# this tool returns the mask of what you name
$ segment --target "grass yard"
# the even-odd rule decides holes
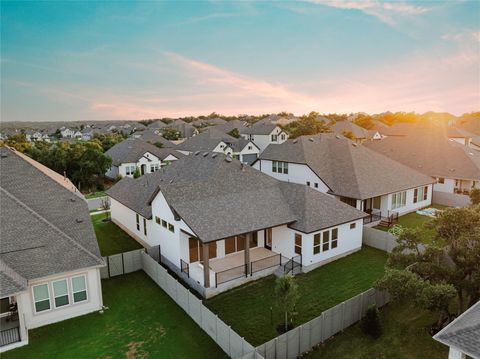
[[[226,358],[225,354],[168,295],[164,292],[141,270],[124,276],[102,281],[103,289],[104,305],[109,307],[104,314],[94,313],[33,330],[29,332],[30,345],[2,354],[2,359],[12,359],[35,358],[39,359],[62,358],[184,358]]]
[[[387,257],[385,252],[369,247],[364,246],[360,251],[328,264],[308,273],[294,276],[299,286],[300,297],[297,309],[298,314],[295,320],[296,324],[304,323],[318,316],[323,311],[372,287],[373,282],[383,276],[384,268]],[[283,314],[277,310],[274,293],[275,277],[270,276],[231,290],[205,301],[205,305],[218,314],[220,318],[253,345],[259,345],[277,336],[276,326],[282,322]]]
[[[427,242],[432,240],[435,233],[434,229],[429,229],[424,226],[433,219],[427,216],[423,216],[413,212],[399,217],[399,222],[397,223],[403,227],[410,228],[417,228],[421,229],[423,240]],[[442,210],[448,208],[447,206],[433,204],[429,207],[436,208]],[[388,231],[388,228],[380,226],[376,226],[375,228],[385,231]]]
[[[309,359],[324,358],[347,359],[354,357],[358,359],[383,358],[396,359],[435,358],[448,358],[448,347],[432,339],[428,332],[428,327],[437,320],[437,316],[406,305],[400,306],[392,303],[381,309],[380,314],[383,331],[383,335],[377,340],[372,339],[361,331],[359,323],[354,325],[335,337],[328,340],[321,346],[304,357]]]
[[[102,256],[107,256],[137,249],[142,248],[142,246],[114,223],[110,221],[106,222],[101,221],[106,217],[106,213],[92,215],[91,217],[100,250]]]
[[[85,195],[86,200],[87,199],[90,199],[102,197],[106,196],[106,193],[103,191],[99,191],[97,192],[93,192]]]

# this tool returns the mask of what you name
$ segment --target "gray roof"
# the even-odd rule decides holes
[[[138,138],[144,141],[149,143],[154,144],[158,142],[162,143],[163,147],[161,148],[172,148],[176,146],[170,141],[164,138],[164,137],[157,133],[152,129],[144,129],[146,130],[136,131],[134,134],[135,138]]]
[[[1,204],[0,221],[1,228],[0,259],[3,263],[1,270],[3,274],[1,279],[8,291],[13,290],[20,277],[29,280],[104,264],[100,254],[86,202],[71,191],[67,189],[11,150],[5,147],[0,149],[0,200]]]
[[[148,125],[148,128],[155,129],[163,128],[168,127],[163,121],[159,120],[156,121]]]
[[[241,131],[242,134],[265,135],[269,135],[277,126],[277,125],[270,122],[265,121],[262,120],[249,127],[246,128]]]
[[[455,348],[475,359],[480,358],[480,301],[471,307],[460,316],[434,336],[434,339],[442,343]]]
[[[259,159],[283,161],[308,165],[329,188],[334,195],[358,199],[365,199],[433,183],[432,178],[390,159],[363,146],[354,144],[344,137],[332,134],[322,134],[314,136],[303,136],[293,140],[289,140],[280,145],[273,144],[268,146],[260,156]]]
[[[222,141],[231,147],[236,152],[240,152],[247,144],[251,142],[242,138],[236,138],[227,134],[219,130],[214,127],[207,129],[201,133],[192,137],[177,145],[177,149],[191,152],[202,151],[213,151],[218,145]]]
[[[227,133],[231,131],[236,128],[238,129],[240,133],[244,133],[244,130],[248,128],[245,126],[245,122],[238,120],[232,120],[225,123],[213,126],[214,129]]]
[[[152,153],[154,155],[163,160],[170,155],[172,155],[177,158],[184,156],[174,149],[164,148],[159,148],[156,146],[139,139],[135,139],[129,138],[115,145],[104,153],[112,158],[112,163],[114,166],[118,166],[123,163],[136,163],[139,159],[143,157],[146,152]]]
[[[416,134],[412,134],[402,137],[390,137],[364,144],[369,148],[421,172],[434,177],[442,177],[460,179],[480,180],[480,152],[450,140],[442,134],[438,132],[430,132],[430,135]]]
[[[152,218],[151,207],[149,201],[160,190],[173,210],[177,213],[202,241],[208,242],[253,231],[289,223],[292,228],[307,233],[365,217],[364,213],[327,195],[301,185],[279,181],[235,160],[227,159],[225,155],[206,152],[201,154],[187,156],[152,174],[147,174],[137,179],[123,179],[107,191],[108,195],[146,218]]]
[[[338,121],[334,124],[330,126],[335,133],[342,134],[345,132],[351,132],[354,136],[354,137],[358,139],[363,138],[367,138],[369,137],[368,130],[365,129],[349,121],[345,120],[346,121]]]

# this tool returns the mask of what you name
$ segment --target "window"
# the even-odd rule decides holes
[[[288,174],[288,162],[283,162],[283,172],[284,174]]]
[[[334,248],[337,248],[338,244],[338,228],[334,228],[332,231],[331,246],[332,250]]]
[[[441,178],[441,177],[437,179],[437,182],[440,184],[444,184],[445,182],[445,178]]]
[[[167,228],[167,222],[166,221],[162,219],[161,221],[162,223],[162,227]]]
[[[427,185],[426,187],[422,187],[414,189],[414,194],[413,203],[417,203],[419,201],[423,201],[427,199],[428,189]]]
[[[307,181],[306,184],[308,186],[310,186],[310,181]]]
[[[250,145],[248,146],[248,150],[252,150],[253,147]]]
[[[313,253],[313,254],[317,254],[320,253],[320,234],[315,234],[314,236]]]
[[[140,225],[139,214],[136,214],[136,226],[138,231],[140,231]]]
[[[392,197],[392,209],[396,209],[405,206],[406,202],[406,191],[402,191],[404,192],[398,192],[393,194]]]
[[[277,171],[277,161],[272,161],[272,172],[276,173]]]
[[[314,183],[314,187],[317,188],[318,188],[318,183]]]
[[[282,134],[281,136],[281,140],[285,140],[285,134]]]
[[[322,237],[323,237],[322,242],[322,252],[327,251],[329,250],[329,246],[330,232],[328,231],[324,231]]]
[[[174,232],[174,225],[169,223],[168,226],[168,230],[172,232],[173,234]]]
[[[277,161],[272,161],[272,172],[288,174],[288,164],[287,162]]]
[[[152,173],[158,170],[159,168],[159,164],[154,164],[150,166],[150,172]]]
[[[414,191],[413,203],[417,203],[418,201],[418,188],[415,188]]]
[[[157,216],[155,216],[155,222],[160,225],[161,223],[161,219]]]
[[[136,167],[137,166],[133,165],[128,166],[127,164],[126,169],[126,175],[133,175],[136,169]]]
[[[147,222],[145,218],[143,218],[143,219],[144,235],[147,236]]]
[[[55,308],[61,307],[69,304],[69,300],[68,289],[67,280],[65,279],[63,280],[55,281],[51,284],[53,285],[54,299]]]
[[[35,310],[37,313],[40,312],[45,311],[50,309],[50,305],[49,294],[48,284],[40,284],[42,285],[37,285],[33,287],[33,294],[34,298]]]
[[[72,280],[72,287],[73,299],[74,303],[76,303],[81,302],[87,300],[86,280],[85,276],[79,276],[77,277],[73,277]]]
[[[272,142],[277,142],[278,140],[278,135],[271,135],[271,138]]]
[[[428,186],[425,186],[423,192],[423,199],[424,201],[427,200],[428,194]]]
[[[352,223],[351,222],[350,227],[351,230],[356,228],[356,223]]]
[[[301,235],[296,233],[295,236],[295,247],[294,249],[295,253],[301,255],[302,253],[302,237]]]

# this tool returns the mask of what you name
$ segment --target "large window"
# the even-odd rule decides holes
[[[54,281],[52,285],[54,293],[54,300],[55,308],[61,307],[69,304],[68,285],[66,279],[62,279],[64,280]]]
[[[329,246],[330,232],[328,231],[324,231],[322,237],[322,252],[328,251],[329,250]]]
[[[414,195],[413,202],[416,203],[420,201],[424,201],[427,200],[428,192],[428,186],[423,186],[425,187],[421,187],[414,189]]]
[[[76,303],[81,302],[87,300],[86,280],[85,276],[79,276],[77,277],[73,277],[72,280],[72,287],[73,299],[74,303]]]
[[[278,140],[278,135],[271,135],[271,138],[272,142],[277,142]]]
[[[428,194],[428,186],[425,186],[423,190],[423,199],[424,201],[427,200]]]
[[[126,168],[126,175],[133,175],[136,169],[136,166],[134,165],[127,165]]]
[[[402,207],[406,205],[406,191],[401,191],[403,192],[399,192],[392,194],[392,209],[396,209]]]
[[[40,284],[42,285],[37,285],[33,287],[33,291],[35,310],[37,313],[40,312],[45,311],[50,309],[50,305],[49,292],[48,284]]]
[[[272,161],[272,172],[288,174],[288,162],[276,161]]]
[[[295,247],[294,249],[295,253],[301,255],[302,253],[302,237],[301,235],[296,233],[295,236]]]
[[[313,252],[313,254],[317,254],[320,253],[320,235],[319,233],[314,235]]]
[[[338,228],[334,228],[332,231],[331,246],[332,249],[338,247]]]
[[[437,179],[437,183],[442,184],[446,183],[445,182],[445,178],[440,177]]]

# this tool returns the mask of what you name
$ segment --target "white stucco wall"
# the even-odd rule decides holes
[[[246,139],[250,140],[256,144],[260,150],[260,153],[264,151],[266,147],[270,144],[280,144],[284,142],[288,139],[288,134],[282,130],[278,125],[269,135],[260,135],[254,134],[256,135],[242,134],[241,136]],[[272,135],[277,135],[277,141],[271,141]],[[282,135],[284,135],[284,139],[282,139]]]
[[[428,192],[426,200],[420,200],[416,203],[413,203],[414,193],[414,188],[406,190],[406,205],[395,209],[392,208],[392,198],[393,194],[388,194],[388,210],[397,212],[401,215],[412,212],[425,207],[431,205],[432,195],[432,185],[428,185]],[[387,214],[382,212],[382,216]]]
[[[103,304],[100,274],[99,268],[92,268],[83,270],[69,272],[29,282],[28,290],[17,296],[17,300],[22,309],[25,321],[25,328],[31,329],[68,319],[96,311],[100,310]],[[70,304],[66,306],[54,309],[54,297],[51,281],[73,277],[86,274],[87,300],[79,303],[74,303],[71,294],[69,300]],[[35,313],[32,286],[44,283],[49,283],[50,305],[50,310]],[[70,287],[70,280],[68,280],[69,284]]]

